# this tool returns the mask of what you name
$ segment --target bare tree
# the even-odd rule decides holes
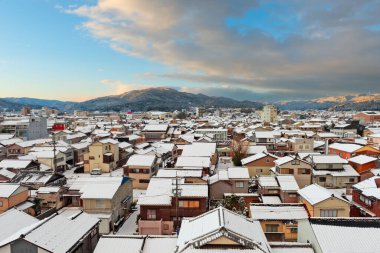
[[[231,147],[233,158],[232,156],[232,160],[235,166],[240,166],[242,165],[241,161],[247,154],[248,146],[246,145],[241,141],[233,140],[231,143]]]

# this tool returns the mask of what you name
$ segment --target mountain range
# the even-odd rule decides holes
[[[153,88],[131,91],[118,95],[102,97],[82,102],[67,102],[55,100],[49,100],[30,98],[0,98],[0,108],[11,110],[19,110],[24,106],[28,106],[32,108],[50,107],[69,112],[75,110],[98,111],[144,111],[155,110],[170,111],[184,109],[191,107],[204,107],[208,108],[213,107],[221,108],[225,107],[234,108],[261,108],[262,104],[257,102],[247,101],[238,101],[230,98],[222,97],[207,96],[203,94],[196,94],[178,91],[170,88],[161,87],[159,88]]]
[[[380,110],[380,93],[375,93],[373,94],[360,94],[345,96],[333,96],[309,100],[291,101],[274,103],[281,109],[286,110],[306,110],[310,109],[321,110],[328,110],[347,111],[352,110],[356,111],[365,110]]]
[[[208,108],[212,107],[221,108],[251,108],[258,109],[262,108],[263,103],[250,101],[240,101],[229,98],[223,97],[208,96],[203,94],[196,94],[184,92],[169,88],[162,87],[158,88],[153,88],[138,90],[134,90],[118,95],[101,97],[82,102],[77,102],[39,99],[23,97],[24,98],[0,98],[0,109],[11,111],[15,111],[19,110],[24,106],[35,108],[47,107],[57,109],[61,111],[71,112],[75,110],[98,111],[144,111],[155,110],[170,111],[184,109],[191,107],[204,107]],[[362,94],[346,96],[327,97],[310,100],[279,102],[274,103],[282,110],[307,110],[311,109],[322,110],[380,110],[380,94]]]

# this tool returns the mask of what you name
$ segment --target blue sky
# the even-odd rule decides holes
[[[159,0],[155,1],[111,0],[96,1],[20,0],[0,0],[0,77],[1,97],[20,96],[78,101],[103,96],[122,93],[130,90],[159,86],[168,86],[184,91],[231,97],[236,99],[269,100],[307,99],[324,96],[374,92],[379,92],[380,34],[379,1],[262,1],[239,0],[181,1]]]

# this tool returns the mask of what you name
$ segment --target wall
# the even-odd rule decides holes
[[[337,217],[349,217],[350,215],[350,204],[338,199],[334,197],[333,197],[314,205],[314,217],[320,217],[320,211],[323,209],[337,209],[338,211]]]
[[[139,234],[142,235],[172,235],[174,231],[174,225],[173,221],[166,221],[160,220],[156,221],[146,220],[142,220],[140,219],[138,223],[139,230]]]
[[[308,164],[302,161],[301,160],[299,165],[293,164],[290,162],[284,164],[280,166],[280,174],[288,174],[287,170],[289,169],[293,169],[293,173],[294,177],[298,184],[300,189],[304,188],[306,186],[311,184],[311,169],[311,165]],[[309,169],[310,173],[310,174],[298,174],[298,169],[301,168]]]
[[[347,152],[342,151],[335,149],[329,147],[328,149],[328,153],[331,154],[336,154],[345,159],[347,159],[351,158],[351,154]]]
[[[367,206],[365,203],[360,200],[360,193],[359,191],[354,189],[352,193],[352,198],[353,202],[354,202],[358,204],[368,210],[376,214],[376,217],[380,217],[380,201],[372,201],[372,202],[371,206]]]
[[[210,199],[223,199],[224,195],[224,193],[248,193],[248,180],[230,180],[228,181],[219,181],[213,184],[209,185],[210,193]],[[236,188],[235,185],[236,182],[243,182],[245,187],[241,188]]]
[[[268,241],[283,241],[292,242],[297,241],[297,232],[293,233],[292,233],[290,228],[293,227],[298,227],[298,223],[292,224],[286,224],[282,221],[265,220],[261,220],[260,223],[262,227],[263,231],[267,237]],[[281,234],[282,240],[275,239],[270,235],[273,234],[277,234],[275,233],[267,233],[266,230],[266,225],[278,225],[278,233]],[[278,238],[277,236],[274,238]]]
[[[276,160],[276,159],[270,156],[268,156],[263,158],[262,158],[252,162],[244,165],[244,166],[248,168],[250,178],[251,177],[253,177],[257,175],[270,175],[270,169],[275,166],[274,160]],[[262,172],[257,171],[259,170],[262,170]]]
[[[298,224],[298,237],[297,241],[301,243],[311,243],[314,251],[316,253],[323,253],[319,245],[318,241],[308,220],[300,220]]]
[[[27,189],[16,194],[11,196],[7,199],[8,198],[0,198],[0,201],[4,202],[2,207],[0,207],[0,213],[1,213],[23,202],[27,200],[28,198],[28,193]]]

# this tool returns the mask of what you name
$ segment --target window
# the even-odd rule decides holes
[[[270,159],[268,157],[266,160],[266,163],[270,163]]]
[[[94,160],[95,159],[94,156],[89,156],[90,161],[91,160]]]
[[[351,183],[355,182],[355,178],[349,178],[349,182]]]
[[[98,208],[105,208],[106,206],[106,204],[104,200],[102,199],[98,199],[96,200],[95,201],[95,207]]]
[[[298,228],[296,227],[291,227],[290,230],[291,233],[297,233],[298,232]]]
[[[145,179],[139,179],[139,183],[149,183],[150,181],[151,180]]]
[[[306,168],[299,168],[298,170],[298,174],[310,174],[310,170]]]
[[[322,209],[320,213],[320,216],[323,217],[337,217],[337,215],[338,211],[333,209],[328,209],[324,210]]]
[[[291,198],[294,198],[298,196],[296,193],[290,193],[287,195]]]
[[[3,203],[4,202],[0,201],[0,207],[3,207]]]
[[[257,173],[262,173],[264,171],[261,169],[256,169],[256,173],[259,174]]]
[[[149,209],[147,211],[147,219],[150,220],[156,220],[157,216],[156,214],[156,210],[152,209],[153,210]]]
[[[328,164],[328,169],[333,169],[333,164]]]
[[[267,224],[266,227],[266,232],[270,232],[274,233],[279,231],[278,230],[279,225],[275,224]]]
[[[372,201],[368,198],[362,195],[361,194],[359,198],[360,200],[361,201],[368,206],[371,206],[372,205]]]
[[[288,169],[288,174],[294,174],[294,169]]]
[[[238,188],[244,188],[244,182],[235,182],[235,187]]]
[[[299,165],[300,163],[300,161],[298,160],[292,160],[291,163],[293,165]]]
[[[326,177],[319,177],[319,182],[326,182]]]
[[[178,207],[187,208],[199,208],[199,201],[198,201],[182,200],[180,201],[179,201],[178,205],[180,206]]]

